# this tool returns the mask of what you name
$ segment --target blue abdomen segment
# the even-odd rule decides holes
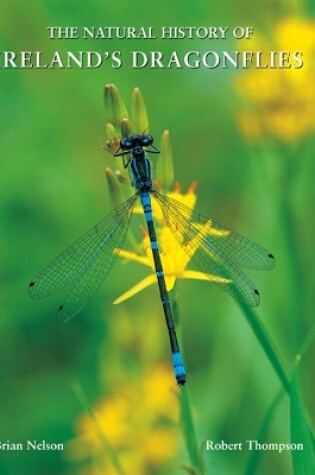
[[[159,252],[156,232],[153,220],[150,192],[139,190],[139,194],[145,216],[149,236],[150,240],[152,253],[159,291],[166,323],[169,335],[171,349],[173,361],[173,366],[177,383],[180,387],[187,383],[187,377],[177,339],[175,324],[173,317],[168,293],[164,277],[164,272]]]
[[[148,222],[152,222],[154,220],[153,219],[150,194],[147,192],[142,192],[140,195],[140,197],[144,212],[146,221]]]
[[[178,385],[181,386],[185,385],[187,382],[187,377],[186,373],[181,354],[180,352],[176,352],[172,354],[173,364],[176,380]]]

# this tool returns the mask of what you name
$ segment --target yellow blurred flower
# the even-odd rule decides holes
[[[162,211],[159,205],[152,199],[152,209],[155,222],[158,239],[161,260],[163,268],[167,292],[173,289],[177,279],[193,279],[226,283],[230,282],[230,280],[216,276],[207,275],[202,272],[186,269],[191,259],[182,247],[189,246],[196,248],[194,241],[188,242],[184,242],[184,235],[182,238],[181,246],[168,226],[164,219]],[[143,237],[142,246],[144,250],[144,255],[130,251],[121,250],[119,256],[128,260],[136,262],[150,268],[152,273],[146,277],[114,301],[114,304],[119,304],[151,285],[156,284],[156,280],[155,267],[150,244],[150,240],[147,231],[141,227]],[[181,193],[180,184],[176,184],[174,191],[167,193],[167,196],[178,201],[193,210],[197,198],[195,192],[197,183],[193,181],[186,194]],[[201,226],[195,222],[195,227],[199,228],[200,232],[224,236],[229,230],[221,231],[212,229],[211,224],[211,219],[205,225]],[[141,207],[136,207],[134,213],[144,214]]]
[[[110,396],[104,397],[93,409],[94,418],[89,415],[81,415],[76,424],[76,431],[78,435],[67,443],[65,457],[71,462],[89,462],[89,469],[83,469],[80,473],[118,475],[106,447],[107,443],[116,454],[122,467],[126,473],[134,473],[138,475],[145,475],[159,469],[163,474],[163,466],[169,464],[176,457],[178,450],[177,420],[179,416],[178,411],[178,402],[173,391],[173,374],[171,370],[160,364],[150,368],[143,377],[128,380],[128,384],[124,383],[117,387]]]
[[[237,122],[246,139],[253,142],[272,137],[281,142],[288,143],[299,140],[305,135],[315,129],[315,83],[314,79],[315,69],[314,65],[315,51],[315,20],[305,20],[292,17],[283,20],[276,25],[271,39],[261,38],[256,32],[251,41],[251,50],[263,51],[263,56],[270,51],[303,51],[303,67],[296,69],[257,69],[243,72],[238,78],[235,85],[244,102],[245,108],[237,114]]]

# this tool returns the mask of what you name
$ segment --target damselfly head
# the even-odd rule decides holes
[[[153,137],[149,134],[141,134],[143,135],[135,134],[131,134],[131,135],[125,138],[121,139],[120,144],[120,148],[123,150],[129,150],[133,149],[138,146],[140,147],[144,147],[149,146],[153,144]]]

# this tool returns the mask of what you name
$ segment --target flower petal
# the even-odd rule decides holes
[[[230,279],[227,279],[219,276],[208,274],[202,273],[197,271],[189,270],[185,270],[179,278],[188,279],[211,281],[215,281],[217,283],[230,283],[234,282]]]
[[[142,280],[141,281],[119,297],[112,303],[115,304],[119,304],[128,299],[132,297],[149,286],[156,283],[156,274],[152,274]]]
[[[119,256],[131,261],[139,263],[149,267],[151,267],[151,262],[146,256],[142,256],[136,253],[129,251],[128,251],[121,249],[119,252]]]

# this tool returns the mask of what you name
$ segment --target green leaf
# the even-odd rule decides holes
[[[267,441],[268,434],[270,430],[271,423],[273,422],[277,410],[278,410],[280,402],[281,402],[285,394],[285,391],[282,387],[273,400],[267,412],[258,434],[255,439],[261,442]],[[249,458],[245,470],[245,475],[252,475],[257,473],[257,468],[263,452],[254,450],[250,452]]]
[[[315,466],[314,449],[308,423],[305,416],[305,412],[299,385],[298,368],[296,368],[292,375],[291,390],[291,403],[290,407],[291,427],[291,444],[303,444],[303,450],[293,450],[292,454],[294,470],[295,475],[315,475]]]
[[[194,425],[191,412],[191,408],[189,400],[188,390],[187,386],[182,387],[180,392],[181,414],[181,420],[184,438],[192,467],[189,468],[191,472],[197,475],[204,474],[204,469],[203,465],[198,448],[196,438]],[[187,470],[187,467],[184,469]]]
[[[238,302],[245,316],[253,331],[265,352],[265,353],[279,378],[281,382],[283,387],[289,395],[290,389],[290,383],[288,379],[279,354],[277,349],[274,344],[267,330],[257,314],[253,310],[252,308],[246,305],[241,302]]]

